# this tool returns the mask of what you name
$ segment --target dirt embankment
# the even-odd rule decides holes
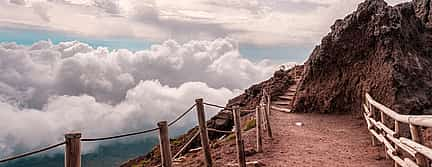
[[[303,79],[299,85],[294,111],[299,112],[320,112],[324,113],[335,112],[359,112],[366,92],[382,103],[400,113],[407,114],[432,114],[432,55],[432,21],[431,0],[416,0],[394,6],[389,6],[382,0],[367,0],[358,6],[356,11],[348,15],[342,20],[337,20],[331,28],[331,32],[323,38],[320,45],[316,47],[305,64],[305,71]]]

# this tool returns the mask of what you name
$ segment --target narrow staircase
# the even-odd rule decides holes
[[[296,95],[297,88],[299,83],[301,79],[301,75],[297,75],[294,80],[295,82],[295,84],[290,86],[283,95],[277,97],[277,99],[271,102],[271,109],[282,112],[289,113],[291,112],[292,104]]]

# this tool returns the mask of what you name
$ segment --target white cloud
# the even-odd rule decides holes
[[[318,43],[322,36],[328,32],[335,19],[342,18],[355,9],[362,0],[349,1],[345,0],[309,0],[305,1],[295,0],[272,0],[268,1],[260,0],[225,0],[221,1],[207,0],[160,0],[156,1],[152,0],[67,0],[63,1],[41,0],[28,0],[27,6],[21,6],[22,2],[15,0],[10,3],[6,2],[0,3],[0,24],[20,24],[45,27],[51,29],[71,32],[93,36],[113,37],[122,36],[144,38],[148,40],[162,41],[168,38],[173,38],[180,41],[187,41],[191,39],[212,39],[220,37],[230,36],[239,40],[243,43],[249,43],[267,45],[310,45]],[[55,6],[50,8],[41,8],[36,5],[41,3]],[[392,5],[409,0],[387,0]]]
[[[197,81],[207,83],[210,87],[236,89],[242,89],[255,82],[270,76],[274,69],[272,64],[265,60],[257,63],[252,62],[239,55],[237,43],[227,39],[220,39],[213,41],[192,41],[184,44],[180,44],[172,40],[167,41],[159,45],[154,45],[148,50],[133,52],[126,50],[109,51],[105,48],[92,48],[86,44],[78,42],[66,42],[55,45],[45,41],[39,42],[30,47],[25,47],[8,44],[0,45],[0,83],[17,90],[11,94],[10,88],[6,93],[10,99],[18,100],[18,104],[26,104],[32,107],[41,108],[52,94],[59,95],[70,95],[77,96],[83,94],[94,96],[96,100],[111,104],[115,104],[123,100],[128,90],[138,84],[140,80],[147,80],[158,79],[163,85],[177,86],[189,81]]]
[[[110,105],[98,102],[92,97],[87,95],[75,96],[53,96],[42,110],[30,109],[19,109],[7,103],[0,102],[0,125],[3,129],[0,132],[0,150],[0,158],[15,153],[16,150],[27,150],[54,143],[63,140],[63,133],[71,131],[79,131],[83,133],[84,137],[96,137],[107,136],[132,131],[137,131],[149,128],[155,127],[157,121],[164,120],[171,120],[184,111],[193,104],[194,98],[198,98],[202,97],[215,103],[223,104],[227,98],[232,97],[239,92],[233,92],[225,88],[216,89],[210,88],[204,83],[198,82],[190,82],[183,84],[176,88],[173,88],[161,85],[158,81],[142,81],[135,87],[129,90],[124,101],[116,105]],[[186,125],[190,126],[194,124],[194,114],[191,114],[175,126],[181,127]],[[93,150],[95,145],[89,147],[85,147],[85,152]],[[212,109],[206,114],[211,115],[216,111]]]
[[[18,150],[27,150],[52,143],[62,139],[62,133],[73,130],[81,130],[86,137],[113,135],[133,129],[140,130],[154,126],[157,120],[170,120],[193,104],[195,98],[203,97],[207,100],[222,105],[226,103],[228,99],[240,93],[240,90],[271,76],[276,66],[266,61],[254,63],[239,55],[237,43],[230,39],[219,39],[212,41],[192,41],[182,44],[172,40],[166,41],[159,45],[154,45],[148,50],[133,52],[126,50],[118,50],[110,51],[105,48],[93,48],[86,44],[74,41],[54,44],[48,41],[41,41],[29,46],[22,46],[11,43],[0,43],[0,127],[4,127],[0,133],[0,157],[11,154]],[[191,118],[187,118],[186,124],[192,124]]]

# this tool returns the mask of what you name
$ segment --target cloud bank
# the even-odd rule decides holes
[[[50,30],[63,31],[98,37],[135,37],[155,41],[161,41],[171,38],[181,41],[187,41],[191,39],[211,39],[228,36],[236,39],[243,43],[261,45],[313,46],[319,42],[320,38],[328,32],[335,19],[341,18],[356,9],[357,5],[364,0],[229,0],[128,0],[15,0],[0,0],[0,25],[24,25],[32,27],[38,26]],[[386,0],[391,5],[410,0]]]
[[[194,103],[194,99],[202,97],[206,100],[220,104],[225,104],[226,100],[240,93],[240,90],[255,82],[268,78],[275,69],[274,65],[265,60],[260,62],[252,62],[246,59],[239,54],[237,43],[230,39],[219,39],[212,41],[192,41],[182,44],[172,40],[166,41],[159,45],[153,45],[150,49],[134,52],[127,50],[109,50],[105,48],[93,48],[86,44],[76,41],[53,44],[48,41],[41,41],[29,46],[23,46],[12,43],[0,43],[0,125],[3,129],[0,133],[0,157],[50,144],[63,139],[63,133],[74,130],[78,130],[88,137],[112,135],[131,130],[141,130],[145,128],[154,127],[156,122],[162,120],[170,120],[187,109],[190,105]],[[193,124],[193,115],[177,126]]]

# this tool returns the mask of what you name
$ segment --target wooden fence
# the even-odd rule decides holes
[[[363,115],[368,126],[368,129],[371,135],[372,145],[377,146],[378,142],[382,144],[385,150],[387,158],[390,158],[394,161],[395,167],[430,167],[432,158],[432,149],[424,144],[424,140],[423,135],[425,135],[422,129],[427,128],[432,128],[432,115],[403,115],[399,114],[385,106],[374,100],[370,95],[366,93],[365,98],[365,104],[362,105],[364,110]],[[402,135],[401,127],[404,124],[410,127],[410,137]]]
[[[161,165],[164,167],[171,167],[173,164],[173,160],[179,156],[192,142],[199,135],[201,140],[201,144],[204,156],[205,166],[209,167],[213,166],[213,164],[210,147],[210,142],[208,136],[208,131],[213,131],[223,133],[235,133],[236,138],[238,161],[238,166],[242,167],[246,167],[246,162],[244,148],[244,144],[241,133],[240,107],[236,106],[232,108],[228,108],[218,105],[210,103],[206,103],[201,99],[196,99],[194,104],[188,109],[171,122],[163,121],[158,122],[156,128],[149,129],[137,132],[130,133],[107,137],[91,138],[82,138],[82,134],[79,132],[73,132],[65,134],[65,140],[56,144],[36,150],[22,154],[2,159],[0,159],[0,163],[4,163],[10,161],[30,156],[42,152],[64,145],[65,145],[65,158],[64,167],[81,167],[81,150],[82,145],[81,142],[93,142],[121,138],[159,131],[159,135],[161,158]],[[174,156],[172,156],[169,135],[169,131],[168,127],[174,124],[195,108],[196,107],[199,131],[187,142],[180,149]],[[206,124],[204,106],[206,105],[212,107],[216,107],[224,110],[228,110],[232,111],[234,120],[234,131],[224,131],[208,128]],[[270,137],[271,137],[271,129],[268,115],[269,113],[269,105],[265,105],[265,101],[270,104],[270,96],[264,92],[265,96],[261,99],[260,105],[256,107],[257,119],[257,141],[257,150],[262,151],[261,128],[261,124],[265,125],[265,126]]]

